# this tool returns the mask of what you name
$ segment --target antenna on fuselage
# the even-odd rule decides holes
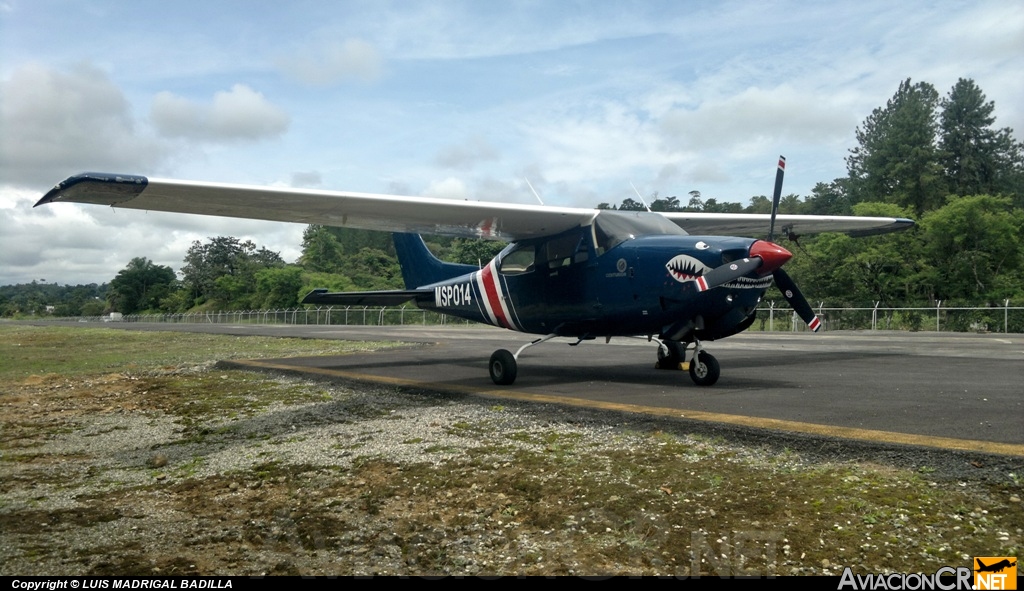
[[[767,238],[768,242],[773,242],[774,236],[774,228],[781,197],[781,192],[786,161],[785,157],[780,155],[778,165],[773,197],[770,222],[770,230]]]
[[[539,202],[541,205],[545,205],[540,196],[534,188],[528,179],[524,177],[524,180],[531,190],[536,198]]]
[[[650,207],[633,184],[631,181],[630,184],[634,191],[637,196],[648,212],[652,211]]]

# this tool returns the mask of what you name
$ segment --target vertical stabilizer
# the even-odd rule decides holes
[[[429,250],[421,237],[417,234],[394,233],[393,237],[396,251],[400,264],[403,278],[406,288],[410,290],[440,282],[477,271],[479,266],[444,262],[437,258]]]

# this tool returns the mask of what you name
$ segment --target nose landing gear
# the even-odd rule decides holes
[[[659,369],[670,370],[688,370],[692,381],[697,385],[704,386],[710,386],[716,383],[720,376],[720,366],[716,358],[704,350],[699,340],[694,342],[694,352],[690,362],[685,361],[688,344],[666,339],[661,341],[658,351],[658,361],[655,367]]]

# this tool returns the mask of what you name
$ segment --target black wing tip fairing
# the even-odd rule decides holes
[[[332,293],[322,289],[315,289],[304,298],[301,303],[319,305],[360,306],[396,306],[412,300],[420,301],[432,301],[434,297],[433,289],[423,290],[396,290],[353,292],[338,292]]]
[[[895,218],[891,221],[889,226],[869,229],[855,230],[851,230],[844,232],[850,236],[857,238],[890,233],[910,229],[915,225],[915,221],[907,218]]]
[[[66,196],[72,201],[98,204],[112,205],[132,199],[140,194],[148,186],[149,180],[146,176],[90,172],[86,172],[71,176],[57,184],[36,203],[34,207],[60,201]]]

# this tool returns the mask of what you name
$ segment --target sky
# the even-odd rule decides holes
[[[69,285],[108,282],[136,256],[178,269],[192,241],[232,235],[279,252],[290,263],[301,254],[302,225],[122,210],[74,204],[33,205],[52,185],[78,172],[97,171],[182,179],[536,204],[531,184],[547,205],[590,207],[642,195],[688,197],[696,189],[704,198],[740,202],[771,192],[778,154],[788,157],[785,192],[808,196],[816,183],[843,177],[857,126],[894,95],[902,79],[929,82],[945,97],[959,78],[971,78],[995,105],[996,127],[1024,128],[1024,1],[870,0],[821,2],[648,0],[422,1],[243,1],[0,0],[0,285],[42,281]]]

